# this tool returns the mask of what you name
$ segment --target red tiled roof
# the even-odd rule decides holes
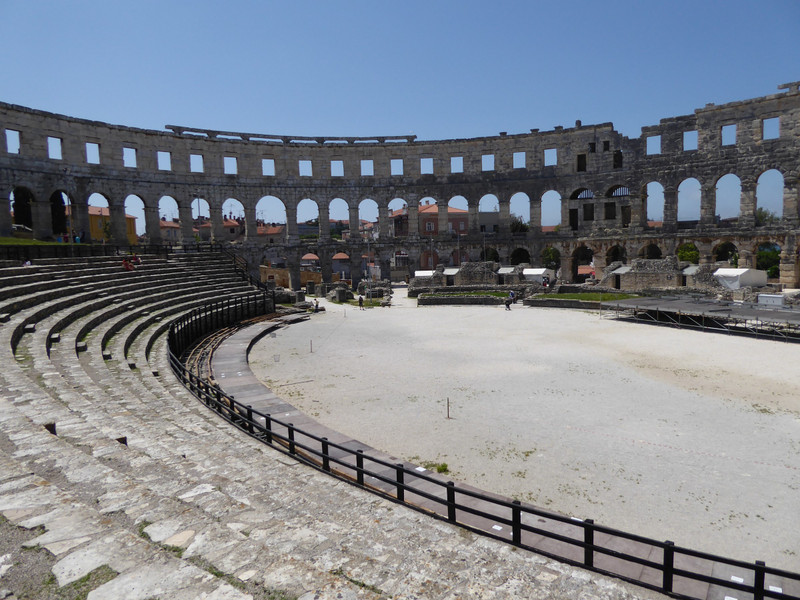
[[[319,258],[316,254],[310,253],[306,253],[308,254],[303,255],[301,259],[302,260],[319,260]]]
[[[348,255],[342,252],[340,252],[333,255],[332,260],[342,260],[349,259]]]

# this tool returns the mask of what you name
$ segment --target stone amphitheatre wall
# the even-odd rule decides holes
[[[562,280],[572,281],[580,258],[592,255],[597,272],[613,260],[672,255],[681,243],[695,243],[702,263],[714,261],[714,249],[726,241],[736,245],[740,266],[753,266],[759,243],[775,243],[781,247],[780,282],[794,287],[799,281],[798,242],[800,95],[797,83],[782,85],[778,94],[721,105],[709,104],[689,115],[673,117],[643,128],[640,138],[624,137],[608,123],[515,134],[467,139],[421,141],[412,136],[317,138],[225,132],[169,125],[162,131],[139,129],[68,117],[0,102],[0,127],[6,138],[0,146],[0,189],[19,208],[13,218],[10,207],[0,210],[0,235],[9,235],[24,214],[38,239],[54,235],[54,208],[66,194],[72,207],[72,229],[88,231],[88,196],[97,192],[109,201],[112,239],[125,244],[125,199],[135,194],[144,204],[148,242],[161,242],[158,202],[167,195],[178,201],[181,239],[192,240],[192,202],[199,197],[209,204],[212,239],[224,240],[222,204],[232,197],[244,206],[245,238],[242,246],[255,265],[268,257],[284,256],[295,281],[299,282],[300,256],[310,251],[319,255],[324,280],[330,279],[333,254],[343,251],[349,255],[356,284],[367,241],[359,237],[359,203],[369,198],[378,205],[377,239],[368,240],[385,274],[398,252],[407,256],[412,269],[426,261],[428,251],[440,262],[462,259],[479,260],[488,245],[497,251],[501,262],[508,262],[515,251],[529,254],[531,264],[540,265],[542,251],[550,246],[560,252]],[[446,232],[432,239],[419,232],[419,201],[430,197],[438,203],[438,231],[447,232],[447,205],[457,195],[468,200],[468,229],[462,237]],[[764,172],[775,169],[783,176],[783,207],[779,220],[757,225],[757,181]],[[268,195],[286,209],[287,226],[279,243],[268,245],[257,234],[257,203]],[[738,220],[718,221],[714,188],[725,174],[736,174],[742,185]],[[699,221],[678,221],[678,187],[691,177],[700,183]],[[345,243],[330,238],[329,204],[342,198],[348,206],[351,238]],[[301,239],[297,224],[297,205],[307,198],[319,207],[319,233],[314,240]],[[561,222],[554,232],[541,230],[542,195],[552,190],[561,197]],[[486,236],[479,228],[479,202],[488,193],[499,201],[499,230]],[[510,198],[519,192],[528,196],[528,232],[511,233]],[[647,221],[647,185],[655,181],[664,188],[664,221],[656,224]],[[408,203],[408,236],[391,236],[389,203],[398,197]]]

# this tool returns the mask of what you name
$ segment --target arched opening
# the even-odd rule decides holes
[[[420,258],[420,268],[424,270],[431,270],[435,269],[439,262],[439,254],[434,248],[430,247],[422,251]]]
[[[316,202],[311,199],[307,198],[301,200],[297,206],[297,225],[298,235],[301,240],[306,239],[318,239],[319,235],[319,208]]]
[[[610,188],[606,194],[602,210],[603,210],[602,218],[606,221],[618,222],[624,228],[630,226],[632,215],[632,211],[630,201],[630,190],[627,186],[621,185],[615,185]]]
[[[349,207],[346,201],[340,198],[333,198],[329,204],[329,220],[331,235],[332,239],[342,239],[345,231],[349,231],[350,227],[349,218]]]
[[[768,279],[778,279],[780,276],[780,260],[781,248],[778,244],[771,242],[765,242],[758,245],[756,255],[756,268],[767,272]]]
[[[613,245],[608,251],[606,255],[606,263],[610,264],[614,262],[620,262],[624,264],[627,263],[627,252],[625,248],[619,245]]]
[[[692,227],[699,223],[700,217],[700,209],[701,189],[700,182],[694,178],[688,178],[680,183],[678,187],[677,210],[677,216],[680,227]]]
[[[287,215],[285,206],[282,200],[274,196],[269,195],[260,198],[255,207],[257,227],[257,234],[262,241],[268,245],[284,243],[286,237],[286,231]]]
[[[419,200],[418,217],[419,234],[422,236],[432,237],[437,235],[439,231],[438,218],[438,206],[436,200],[431,197],[425,197]]]
[[[657,182],[649,182],[645,188],[644,200],[645,204],[644,209],[648,228],[658,228],[662,227],[664,219],[664,186]]]
[[[106,242],[110,241],[112,237],[112,231],[110,217],[109,203],[105,196],[99,193],[92,193],[87,200],[90,224],[90,230],[89,235],[91,240]]]
[[[459,247],[454,250],[451,253],[449,262],[449,266],[460,266],[464,262],[469,262],[469,255],[467,250]]]
[[[738,249],[736,245],[729,241],[718,244],[712,251],[712,257],[714,262],[726,262],[733,267],[738,267]]]
[[[721,177],[717,182],[715,188],[715,210],[716,222],[718,226],[732,226],[736,224],[740,215],[741,197],[741,180],[734,174],[730,173]]]
[[[137,238],[146,235],[145,206],[142,199],[135,195],[128,195],[123,204],[126,217],[126,222],[129,216],[134,219],[134,230]]]
[[[561,222],[561,195],[557,192],[553,190],[548,190],[542,195],[541,202],[541,223],[543,232],[552,231],[556,231],[560,228]]]
[[[490,262],[499,262],[500,260],[499,252],[495,248],[491,247],[482,247],[480,255],[480,260]]]
[[[62,191],[55,191],[50,198],[50,203],[51,223],[53,236],[64,241],[68,241],[70,236],[70,224],[68,224],[70,208],[70,201],[68,195]]]
[[[699,251],[695,244],[690,242],[685,242],[677,247],[676,254],[679,261],[691,262],[698,265],[700,256]]]
[[[525,233],[529,231],[530,213],[530,200],[527,194],[519,192],[511,196],[510,201],[510,230],[512,234],[517,233]]]
[[[515,248],[511,253],[509,257],[509,261],[511,265],[518,265],[523,263],[530,264],[530,254],[527,249],[523,248]]]
[[[245,212],[243,204],[238,200],[234,198],[228,198],[222,203],[223,233],[223,238],[232,241],[238,241],[242,239],[245,233]]]
[[[594,277],[593,256],[593,251],[584,245],[580,245],[573,253],[572,269],[573,281],[577,283],[583,283],[588,279]]]
[[[478,223],[480,232],[486,234],[492,234],[499,231],[499,200],[494,194],[488,194],[480,198],[478,205]]]
[[[408,237],[408,206],[406,201],[400,198],[394,198],[388,203],[389,234],[391,238],[398,237]],[[407,261],[404,265],[399,265],[395,262],[396,265],[405,267],[409,265]]]
[[[651,242],[641,248],[637,254],[638,258],[647,259],[660,259],[662,255],[661,249],[654,243]]]
[[[551,247],[547,247],[542,250],[541,256],[542,266],[557,272],[560,268],[561,264],[561,257],[560,252],[555,248]]]
[[[783,215],[783,206],[784,178],[781,172],[775,169],[771,169],[761,174],[758,180],[756,190],[756,225],[759,226],[774,224],[780,221]]]
[[[372,199],[363,199],[359,204],[359,220],[358,231],[360,239],[368,239],[373,240],[378,238],[378,205],[376,201]]]
[[[32,204],[34,197],[29,189],[22,187],[15,187],[10,195],[10,202],[11,212],[13,216],[13,225],[17,225],[17,230],[21,230],[25,228],[31,230],[33,226],[32,215]]]
[[[193,230],[196,240],[201,241],[209,241],[211,238],[211,232],[210,205],[205,199],[199,198],[194,198],[191,203],[191,207],[193,224]]]

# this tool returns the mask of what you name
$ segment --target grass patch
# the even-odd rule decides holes
[[[426,462],[422,462],[421,465],[422,466],[429,470],[444,474],[449,472],[449,468],[447,463],[442,462],[440,463],[428,461]]]
[[[419,294],[419,297],[423,298],[438,297],[487,297],[508,298],[508,292],[496,291],[472,291],[470,292],[428,292]]]

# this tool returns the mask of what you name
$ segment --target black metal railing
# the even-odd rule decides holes
[[[181,360],[182,354],[200,337],[217,328],[231,325],[237,317],[247,318],[259,301],[243,299],[217,303],[192,312],[172,324],[169,335],[169,359],[172,370],[185,386],[208,407],[247,434],[320,470],[385,497],[473,531],[555,559],[628,581],[644,587],[684,598],[724,597],[724,590],[743,592],[753,599],[800,600],[800,574],[768,567],[762,562],[749,563],[680,547],[669,541],[659,541],[596,524],[590,519],[576,519],[530,506],[445,480],[416,465],[392,462],[366,453],[365,449],[338,444],[243,404],[212,383],[190,371]]]
[[[270,293],[272,292],[267,285],[254,276],[249,272],[247,260],[233,250],[227,247],[220,247],[220,251],[226,256],[232,260],[234,267],[241,277],[251,285],[261,290],[261,291]]]

